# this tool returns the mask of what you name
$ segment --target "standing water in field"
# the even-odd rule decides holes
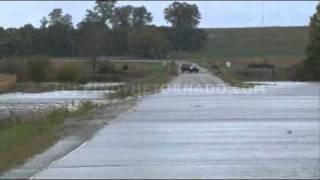
[[[24,93],[20,92],[1,94],[0,97],[0,119],[6,116],[8,109],[13,109],[19,111],[26,111],[42,109],[54,108],[65,107],[71,108],[78,106],[82,102],[90,101],[94,103],[101,104],[108,102],[107,96],[114,92],[112,87],[121,85],[124,83],[89,83],[81,86],[85,90],[60,90],[47,92],[35,93]]]

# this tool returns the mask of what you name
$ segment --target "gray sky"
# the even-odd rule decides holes
[[[197,4],[202,15],[202,17],[199,27],[244,27],[267,26],[297,26],[308,25],[310,17],[315,11],[318,1],[266,1],[264,2],[258,1],[187,1],[190,3]],[[62,8],[64,13],[68,13],[72,15],[74,24],[79,23],[84,16],[87,9],[91,9],[94,5],[94,1],[12,1],[0,1],[0,18],[1,16],[0,26],[7,28],[10,27],[19,27],[25,24],[30,23],[37,27],[40,25],[39,21],[41,17],[45,16],[54,8]],[[130,4],[136,6],[144,5],[154,15],[153,24],[160,25],[168,25],[163,16],[163,9],[174,1],[118,1],[117,6]],[[264,21],[262,19],[264,13]]]

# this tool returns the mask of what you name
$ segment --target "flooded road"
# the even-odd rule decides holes
[[[35,174],[32,178],[175,178],[320,178],[319,135],[320,128],[319,119],[319,83],[301,83],[287,82],[267,83],[258,87],[255,91],[241,91],[236,88],[225,86],[217,78],[205,73],[180,75],[172,82],[168,88],[159,93],[143,97],[134,109],[111,121],[109,125],[100,130],[92,139],[64,157],[53,163],[47,168]],[[195,89],[189,86],[187,88],[179,87],[179,81],[188,84],[203,84]],[[219,88],[211,87],[210,91],[204,87],[207,81]]]

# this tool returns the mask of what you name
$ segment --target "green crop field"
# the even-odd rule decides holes
[[[232,61],[232,67],[223,73],[218,75],[226,81],[235,84],[242,81],[256,81],[279,80],[296,80],[296,70],[295,65],[299,64],[305,57],[305,50],[308,43],[308,27],[260,27],[258,28],[209,28],[204,30],[207,32],[208,38],[204,48],[200,50],[192,52],[174,52],[173,57],[177,59],[186,59],[197,63],[202,66],[212,70],[211,67],[213,64],[223,68],[226,61]],[[271,71],[267,73],[263,70],[255,69],[254,71],[248,68],[248,65],[254,63],[262,63],[272,64],[276,69],[273,77],[269,76]]]
[[[301,59],[304,57],[304,53],[308,40],[308,31],[307,27],[265,27],[261,28],[231,28],[205,29],[208,35],[208,39],[204,48],[199,51],[193,52],[178,52],[173,55],[178,58],[195,59],[228,59],[233,60],[233,59],[256,58],[285,59]]]

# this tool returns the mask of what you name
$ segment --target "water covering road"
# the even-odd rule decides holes
[[[236,88],[228,87],[204,91],[206,83],[221,84],[221,80],[205,72],[198,74],[183,74],[174,79],[168,88],[159,93],[143,97],[134,109],[111,121],[109,125],[100,130],[92,139],[64,157],[53,163],[47,168],[35,174],[32,178],[320,178],[319,147],[319,83],[297,83],[289,82],[269,83],[254,91],[241,91]],[[175,85],[188,84],[198,85],[198,83],[202,84],[196,88],[188,87],[184,88]]]

